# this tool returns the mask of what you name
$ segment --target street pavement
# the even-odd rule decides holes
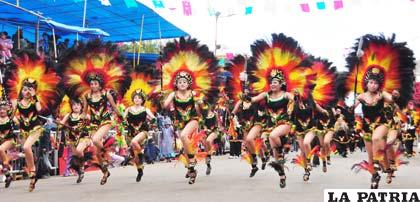
[[[101,171],[87,172],[84,181],[80,184],[75,183],[77,177],[52,177],[38,181],[36,189],[31,193],[27,191],[29,181],[25,180],[13,182],[10,188],[5,189],[4,184],[0,184],[0,198],[2,202],[50,202],[105,202],[109,201],[134,202],[196,202],[248,202],[295,201],[316,202],[323,201],[323,189],[339,189],[356,188],[361,189],[370,187],[370,175],[363,171],[357,174],[350,170],[352,164],[367,158],[367,153],[357,152],[344,159],[336,155],[332,156],[332,165],[328,167],[328,173],[323,173],[320,166],[313,169],[308,183],[303,181],[303,169],[287,163],[287,187],[281,190],[278,184],[279,176],[269,167],[258,171],[255,177],[249,178],[250,167],[245,161],[238,159],[229,159],[227,155],[214,157],[212,161],[213,169],[210,176],[205,175],[205,162],[199,162],[197,168],[199,173],[195,185],[189,185],[185,176],[186,170],[181,164],[174,161],[171,163],[161,162],[145,166],[145,174],[141,182],[135,183],[136,169],[130,166],[111,169],[111,176],[106,185],[100,186]],[[397,172],[393,182],[389,185],[385,183],[385,174],[382,174],[380,188],[388,189],[399,188],[420,188],[420,165],[419,156],[410,159],[410,164],[401,166]],[[291,152],[288,156],[289,161],[297,154]]]

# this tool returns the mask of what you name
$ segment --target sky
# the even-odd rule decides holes
[[[334,0],[190,0],[192,15],[186,17],[183,12],[182,0],[162,0],[165,8],[156,8],[151,0],[137,0],[149,7],[168,20],[202,42],[208,45],[210,49],[214,51],[216,34],[216,17],[209,15],[209,9],[221,13],[217,23],[217,43],[221,45],[221,49],[217,50],[217,55],[228,53],[241,54],[250,54],[250,46],[255,40],[262,39],[269,40],[272,33],[283,33],[296,39],[307,53],[330,60],[341,71],[345,71],[345,57],[351,47],[356,43],[356,39],[365,34],[383,34],[390,36],[395,33],[397,42],[406,41],[417,57],[420,59],[420,33],[419,29],[420,11],[420,0],[343,0],[343,9],[334,9]],[[309,7],[310,12],[303,12],[300,5],[307,3]],[[317,2],[325,2],[325,9],[321,10],[317,9]],[[245,7],[252,7],[252,14],[245,15]],[[417,68],[417,74],[420,74],[420,69]]]

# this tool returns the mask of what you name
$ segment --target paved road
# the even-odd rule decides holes
[[[250,168],[245,162],[238,159],[228,159],[227,156],[213,158],[213,173],[209,176],[205,176],[205,166],[202,161],[198,167],[199,174],[196,184],[190,186],[184,177],[185,169],[181,164],[169,163],[160,163],[146,166],[145,175],[140,183],[135,182],[136,171],[133,167],[115,168],[111,170],[112,175],[106,185],[100,187],[99,182],[101,175],[99,171],[87,173],[84,181],[80,184],[75,183],[76,177],[54,177],[39,181],[36,190],[32,193],[27,192],[28,181],[15,181],[9,189],[4,189],[1,183],[0,196],[1,201],[16,202],[56,201],[65,202],[109,201],[174,202],[180,201],[221,202],[229,201],[234,202],[244,202],[297,201],[301,200],[318,202],[323,200],[323,190],[329,188],[368,188],[370,177],[365,171],[355,175],[349,168],[352,164],[366,158],[366,153],[356,153],[345,159],[337,156],[332,157],[332,164],[327,173],[322,173],[321,168],[314,168],[309,182],[302,181],[303,169],[288,165],[289,169],[287,173],[287,186],[284,190],[278,187],[278,176],[272,169],[260,170],[253,179],[248,177]],[[420,156],[410,159],[410,165],[400,167],[393,184],[387,185],[381,180],[381,188],[420,188]],[[288,154],[289,158],[296,154]]]

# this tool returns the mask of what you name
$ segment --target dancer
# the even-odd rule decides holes
[[[3,169],[2,172],[6,178],[5,181],[5,188],[9,187],[12,181],[12,176],[10,172],[11,171],[11,167],[9,163],[9,158],[6,152],[10,149],[14,147],[16,143],[16,136],[13,132],[13,124],[14,126],[13,120],[10,116],[11,107],[9,102],[6,100],[0,100],[0,158],[2,162]]]
[[[196,148],[194,135],[197,135],[197,131],[199,127],[200,107],[203,98],[207,96],[208,98],[215,97],[216,94],[211,94],[211,92],[217,93],[217,89],[214,82],[216,80],[214,73],[217,69],[217,61],[213,54],[209,51],[207,47],[199,44],[197,40],[189,38],[180,38],[180,41],[169,42],[164,49],[163,53],[158,61],[162,64],[163,78],[163,90],[170,91],[163,104],[163,109],[174,109],[175,117],[175,124],[180,133],[180,137],[183,144],[184,154],[187,155],[186,163],[187,171],[187,177],[189,177],[189,184],[194,184],[198,173],[195,169],[196,162],[195,158]]]
[[[148,98],[153,93],[157,92],[156,86],[150,85],[149,82],[153,79],[143,73],[136,72],[131,74],[132,81],[129,88],[125,94],[122,102],[128,106],[125,111],[124,115],[124,119],[128,126],[128,142],[130,142],[130,147],[131,151],[137,170],[136,182],[140,182],[143,175],[144,165],[143,166],[144,158],[144,154],[143,152],[145,140],[147,140],[147,132],[149,131],[150,125],[156,125],[156,118],[153,113],[151,109],[152,104]]]
[[[48,114],[54,111],[59,95],[56,88],[60,79],[52,69],[47,67],[43,57],[38,56],[34,53],[26,52],[22,52],[13,62],[15,69],[7,83],[12,104],[12,114],[19,124],[20,131],[20,135],[24,141],[23,149],[25,154],[26,166],[30,180],[29,191],[32,192],[35,188],[38,177],[36,173],[35,160],[32,150],[32,146],[39,138],[43,131],[42,123],[38,115],[41,114]]]
[[[257,166],[257,154],[261,150],[255,147],[255,140],[262,128],[264,120],[264,113],[261,109],[258,103],[252,103],[251,100],[250,84],[258,80],[256,77],[250,74],[249,70],[247,67],[248,62],[242,55],[238,55],[226,66],[226,70],[232,74],[232,78],[227,80],[226,91],[229,97],[234,100],[235,106],[232,113],[238,122],[238,127],[243,136],[244,142],[248,152],[243,155],[248,158],[251,165],[251,171],[249,176],[251,177],[255,176],[256,172],[259,170]],[[265,167],[266,162],[264,158],[263,164]]]
[[[259,125],[254,126],[248,134],[247,138],[248,142],[251,146],[251,151],[254,152],[251,140],[255,139],[256,136],[261,133],[262,128],[270,132],[269,139],[270,145],[273,151],[274,159],[270,164],[278,173],[280,177],[280,187],[283,188],[286,186],[286,176],[284,170],[284,166],[285,160],[283,152],[283,146],[285,142],[281,142],[281,138],[289,134],[291,128],[289,102],[294,100],[291,90],[299,86],[304,86],[306,82],[298,74],[292,75],[292,71],[299,66],[308,68],[311,64],[301,64],[306,57],[296,41],[292,38],[288,37],[283,34],[272,34],[272,39],[271,44],[262,40],[258,40],[251,46],[252,52],[252,56],[250,64],[250,70],[251,74],[257,77],[258,81],[252,84],[252,89],[260,94],[250,99],[252,103],[266,102],[263,109],[266,113],[267,124],[263,126]]]
[[[371,185],[371,189],[378,189],[380,178],[378,171],[382,169],[385,172],[390,172],[387,156],[385,150],[387,135],[389,130],[384,113],[384,103],[392,104],[395,102],[404,107],[412,96],[413,90],[414,69],[415,65],[412,51],[406,47],[406,43],[399,43],[395,42],[395,34],[390,39],[383,36],[366,35],[361,38],[364,42],[362,48],[363,54],[359,60],[356,53],[357,48],[348,56],[347,60],[350,71],[346,84],[347,92],[353,91],[359,93],[354,108],[361,104],[363,113],[363,118],[358,120],[358,123],[361,127],[367,153],[370,161],[357,164],[353,167],[357,170],[361,167],[365,168],[372,174]],[[400,93],[395,89],[405,89]],[[356,81],[356,90],[354,90]]]
[[[112,111],[108,108],[108,104],[117,116],[121,118],[122,116],[117,108],[113,94],[114,92],[118,95],[123,95],[129,80],[125,66],[122,61],[122,57],[116,46],[109,43],[104,44],[99,40],[94,40],[85,44],[81,44],[75,49],[70,49],[63,58],[62,66],[64,78],[63,82],[71,97],[80,97],[83,102],[83,110],[82,119],[89,118],[92,140],[96,150],[96,156],[98,160],[98,164],[103,174],[100,184],[105,185],[110,174],[106,157],[106,151],[103,145],[103,140],[112,127],[111,120]]]
[[[78,176],[76,183],[81,183],[84,177],[84,161],[85,163],[84,154],[85,149],[91,145],[91,139],[88,132],[86,127],[83,122],[82,118],[83,108],[83,102],[79,99],[71,99],[70,104],[71,112],[65,115],[61,121],[60,120],[61,125],[68,126],[66,136],[66,142],[71,148],[72,154],[72,158],[70,162],[71,167],[77,172]],[[61,108],[66,108],[62,102]]]
[[[218,137],[219,132],[218,130],[219,126],[217,116],[211,105],[207,104],[206,104],[203,110],[203,126],[204,126],[203,130],[204,130],[206,134],[205,143],[205,152],[207,152],[206,160],[205,158],[207,168],[206,169],[206,175],[210,175],[212,167],[211,166],[211,156],[212,156],[214,140]]]
[[[319,58],[315,58],[312,62],[310,73],[315,75],[314,86],[312,92],[312,96],[315,102],[315,104],[319,105],[319,110],[315,114],[314,118],[316,121],[316,128],[315,133],[319,140],[321,148],[320,151],[320,157],[322,161],[322,168],[323,172],[327,172],[327,165],[330,161],[330,144],[332,140],[334,132],[335,117],[337,113],[333,107],[336,102],[336,87],[335,85],[337,78],[336,68],[332,66],[330,62]],[[312,138],[308,137],[307,142],[307,149],[310,144]]]

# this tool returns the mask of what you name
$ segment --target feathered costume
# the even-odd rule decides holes
[[[72,49],[66,53],[62,64],[63,74],[64,75],[63,82],[69,96],[75,98],[82,98],[83,95],[88,103],[91,118],[90,122],[98,127],[110,123],[110,114],[107,108],[107,94],[110,93],[114,98],[118,97],[122,97],[130,81],[128,76],[129,72],[123,60],[122,54],[118,51],[117,46],[110,43],[103,44],[99,39],[94,41],[91,41],[86,44],[80,44],[76,49]],[[93,100],[90,94],[90,81],[97,80],[102,87],[102,95],[99,101]]]
[[[25,139],[29,137],[39,136],[43,131],[43,121],[40,120],[39,114],[47,115],[54,112],[57,104],[57,101],[60,96],[57,89],[58,84],[60,80],[59,76],[54,72],[49,63],[45,62],[43,56],[39,57],[36,53],[28,52],[24,51],[24,52],[19,53],[18,57],[13,60],[13,65],[14,69],[10,72],[11,74],[8,78],[7,83],[8,91],[8,95],[11,100],[16,100],[16,114],[14,114],[19,123],[20,133],[19,135]],[[30,178],[29,191],[33,191],[38,178],[41,173],[35,171],[41,171],[35,168],[35,162],[31,162],[34,167],[27,166],[29,177]],[[42,110],[37,109],[38,102],[40,105]],[[32,89],[34,90],[35,94],[31,94]],[[34,155],[30,153],[29,155]]]
[[[147,139],[147,133],[150,129],[149,124],[155,124],[156,119],[149,121],[147,118],[147,109],[151,110],[152,112],[156,112],[156,100],[153,104],[152,97],[157,94],[160,90],[154,81],[152,75],[146,74],[147,70],[142,72],[136,71],[131,74],[131,84],[124,96],[122,101],[125,106],[129,107],[125,118],[128,131],[127,141],[130,142],[136,136],[141,133],[146,134]],[[134,164],[135,162],[138,172],[137,181],[140,181],[143,174],[143,151],[136,150],[135,148],[131,147],[131,154],[135,159]],[[143,108],[138,111],[134,111],[130,106],[135,106],[134,99],[136,96],[140,97],[143,101]],[[140,146],[144,142],[140,141]]]
[[[230,72],[232,78],[228,78],[227,82],[226,89],[225,89],[227,93],[229,98],[232,99],[235,103],[239,101],[242,97],[243,95],[243,91],[247,89],[252,91],[250,88],[250,84],[257,81],[256,77],[250,74],[249,70],[250,69],[246,67],[248,62],[246,58],[241,55],[236,55],[233,60],[226,64],[225,69],[226,71]],[[241,73],[246,75],[247,76],[246,80],[241,80]]]
[[[196,110],[196,101],[199,99],[214,100],[209,98],[217,97],[217,91],[215,73],[217,69],[217,60],[205,45],[200,45],[196,39],[190,39],[180,38],[180,41],[169,42],[165,47],[163,53],[159,59],[159,61],[162,65],[163,77],[163,91],[176,91],[176,82],[182,78],[187,80],[190,89],[196,93],[186,100],[181,100],[176,95],[174,99],[175,117],[175,123],[178,129],[182,129],[190,120],[198,120],[198,113]]]
[[[414,77],[415,61],[412,50],[407,47],[405,42],[395,42],[395,34],[390,38],[386,38],[383,36],[366,35],[362,37],[364,41],[362,49],[364,54],[360,59],[357,77],[357,93],[359,94],[365,91],[367,82],[370,77],[376,77],[381,81],[380,86],[380,91],[385,91],[390,93],[394,90],[399,90],[401,95],[397,102],[397,103],[401,108],[405,107],[412,96],[413,92],[413,83]],[[357,43],[353,48],[353,50],[346,59],[349,70],[349,74],[345,85],[346,89],[345,93],[354,92],[354,88],[356,72],[356,67],[358,59],[359,59],[356,54],[357,50]]]
[[[42,129],[42,122],[38,116],[39,113],[45,115],[47,115],[54,112],[57,105],[57,101],[60,96],[57,88],[60,78],[49,64],[45,62],[44,58],[38,56],[34,53],[26,52],[22,52],[17,58],[13,60],[14,69],[11,72],[10,79],[7,80],[8,91],[8,95],[11,100],[17,100],[17,115],[22,135],[26,137],[34,132]],[[22,98],[21,91],[24,86],[35,88],[36,94],[31,100],[32,100],[27,106],[23,106],[20,101]],[[36,102],[39,101],[41,105],[41,111],[37,113],[36,106]]]
[[[413,53],[406,45],[406,43],[399,43],[395,42],[395,35],[388,39],[383,36],[366,35],[362,37],[364,41],[362,49],[364,55],[360,58],[357,77],[357,93],[362,93],[366,90],[367,80],[374,79],[378,81],[380,92],[385,91],[390,93],[394,90],[400,91],[400,97],[394,101],[403,109],[412,97],[413,91],[414,70],[415,66]],[[364,114],[362,128],[365,134],[364,135],[365,140],[370,141],[373,130],[380,125],[386,123],[386,118],[384,112],[384,100],[380,99],[375,104],[369,105],[361,101],[363,114]],[[355,45],[352,52],[346,59],[349,72],[345,85],[345,92],[349,93],[354,91],[355,81],[357,69],[357,45]]]
[[[134,72],[130,75],[131,79],[131,83],[130,86],[126,92],[123,97],[122,102],[125,106],[130,106],[134,105],[133,99],[134,95],[140,95],[144,100],[145,101],[144,106],[148,108],[153,112],[157,112],[157,108],[156,104],[151,101],[154,101],[150,98],[153,98],[156,94],[160,92],[160,86],[156,85],[151,75],[147,75],[146,73],[142,72]]]
[[[394,101],[402,108],[406,106],[413,93],[413,83],[414,75],[413,71],[415,67],[413,53],[406,45],[406,43],[399,43],[395,42],[395,34],[390,39],[383,36],[366,35],[362,37],[363,43],[362,49],[363,53],[361,58],[357,58],[357,46],[354,47],[353,51],[346,59],[349,72],[345,86],[346,92],[350,92],[354,91],[360,93],[367,91],[367,83],[371,80],[375,80],[379,85],[379,93],[384,91],[390,93],[394,90],[398,90],[401,96],[397,99],[393,97]],[[363,132],[365,141],[372,141],[372,133],[378,126],[383,125],[389,127],[386,114],[384,97],[381,95],[379,100],[374,100],[373,103],[367,103],[363,100],[359,100],[362,106],[363,118],[356,121]],[[372,175],[371,183],[371,188],[378,188],[380,177],[375,168],[372,169],[373,165],[369,165],[366,161],[352,166],[355,171],[362,169],[369,171]],[[374,164],[380,164],[383,159],[384,152],[383,151],[373,155]],[[391,108],[392,113],[388,111],[388,118],[394,114]],[[356,91],[354,90],[355,82],[357,82]],[[384,171],[390,173],[390,170]]]
[[[103,43],[99,40],[90,41],[86,44],[80,44],[77,48],[71,49],[64,55],[61,67],[64,77],[63,82],[69,96],[73,98],[81,98],[86,100],[88,108],[83,110],[88,110],[90,118],[89,128],[90,132],[95,131],[105,125],[112,123],[108,103],[108,96],[110,93],[116,103],[117,97],[122,97],[130,81],[129,74],[121,54],[116,45],[109,43]],[[113,136],[104,141],[104,148],[99,152],[100,156],[98,156],[99,165],[104,175],[101,181],[101,185],[105,184],[109,176],[109,172],[106,165],[106,161],[102,161],[107,157],[105,147],[115,140]],[[100,95],[99,99],[92,96],[90,85],[92,81],[96,81],[100,86]],[[78,159],[81,167],[82,159]],[[83,132],[88,132],[85,126]],[[120,114],[116,110],[115,113]]]
[[[163,88],[164,91],[175,91],[175,94],[173,101],[174,111],[174,120],[178,129],[182,130],[189,121],[199,119],[199,112],[196,111],[197,101],[199,99],[207,100],[208,103],[212,104],[212,100],[217,97],[216,76],[215,74],[217,69],[217,60],[211,51],[210,52],[207,46],[198,44],[200,43],[195,39],[181,37],[178,41],[168,42],[165,47],[162,54],[158,59],[158,63],[162,64]],[[190,179],[189,183],[192,184],[195,182],[196,172],[194,168],[195,164],[193,160],[196,146],[195,145],[199,143],[195,140],[204,133],[193,133],[190,138],[191,140],[191,145],[184,145],[184,148],[190,148],[188,156],[189,162],[187,175]],[[191,93],[190,97],[186,99],[180,99],[176,93],[177,90],[176,83],[180,79],[184,79],[187,81],[189,89],[196,94]]]
[[[251,74],[259,80],[251,84],[253,90],[257,93],[268,92],[265,101],[265,106],[267,114],[269,128],[274,128],[279,125],[290,122],[290,118],[287,113],[289,101],[284,95],[278,99],[272,99],[269,97],[270,89],[270,83],[271,79],[275,79],[279,80],[282,89],[287,92],[298,91],[302,93],[308,92],[306,89],[310,83],[309,80],[304,72],[311,64],[306,61],[307,56],[301,49],[297,41],[290,37],[288,37],[283,34],[272,34],[272,39],[271,44],[263,40],[258,40],[251,46],[252,56],[249,66]]]

